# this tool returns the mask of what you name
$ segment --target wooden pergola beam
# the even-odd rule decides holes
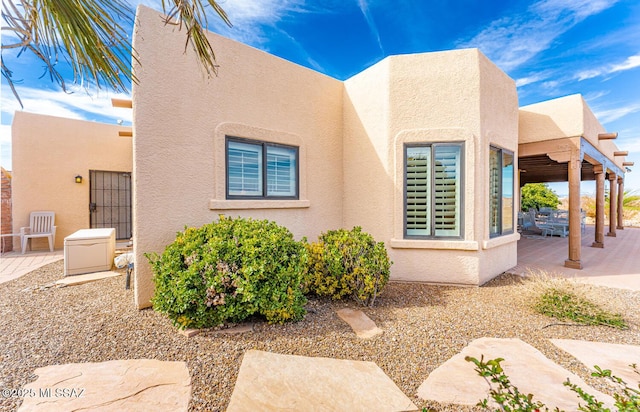
[[[112,106],[115,107],[123,108],[127,108],[131,109],[132,107],[132,100],[130,99],[121,99],[113,98],[111,100],[112,102]]]
[[[121,137],[133,137],[133,132],[131,131],[119,131],[118,134]]]
[[[623,166],[634,166],[634,162],[623,162]]]
[[[598,139],[601,140],[610,140],[615,139],[618,137],[618,133],[617,132],[614,132],[610,133],[604,133],[598,134]]]
[[[614,151],[613,155],[616,156],[628,156],[629,151]]]

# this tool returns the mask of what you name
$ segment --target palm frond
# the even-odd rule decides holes
[[[178,25],[181,30],[184,24],[187,35],[185,46],[185,51],[190,43],[208,76],[217,75],[218,66],[217,65],[214,50],[205,33],[205,28],[208,23],[205,6],[202,0],[162,0],[163,9],[166,15],[165,24],[171,24]],[[219,4],[214,0],[207,0],[207,3],[228,26],[232,27],[229,17]]]
[[[132,54],[130,38],[124,27],[131,27],[134,13],[125,0],[2,0],[2,32],[11,33],[11,42],[2,44],[2,50],[20,49],[18,56],[25,52],[31,52],[44,63],[44,75],[49,75],[63,90],[68,92],[65,80],[57,68],[61,61],[67,62],[73,70],[73,82],[88,87],[94,85],[98,88],[110,88],[116,91],[126,91],[130,80],[137,83],[131,69],[131,58],[137,60],[134,49]],[[161,0],[164,11],[170,6],[166,23],[185,27],[187,39],[185,49],[191,44],[208,75],[218,74],[214,51],[205,34],[207,23],[206,7],[210,6],[227,25],[231,26],[228,16],[215,0]],[[2,75],[7,81],[15,97],[22,105],[14,84],[13,72],[2,58]]]

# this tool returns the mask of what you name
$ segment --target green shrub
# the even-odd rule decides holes
[[[539,210],[542,207],[549,207],[556,209],[560,202],[557,194],[544,183],[530,183],[524,185],[521,190],[521,210],[527,211],[531,208],[535,208]]]
[[[199,328],[215,326],[228,322],[239,322],[255,314],[263,315],[271,323],[281,323],[285,321],[301,319],[305,314],[304,306],[306,302],[301,286],[306,259],[306,250],[303,242],[297,242],[287,229],[267,220],[233,219],[221,216],[219,221],[196,228],[188,228],[177,234],[176,240],[168,246],[162,255],[153,254],[147,255],[154,272],[155,292],[152,302],[154,309],[168,316],[178,328]]]
[[[308,291],[323,296],[330,296],[334,299],[340,299],[349,296],[353,297],[356,301],[366,306],[373,306],[376,297],[382,290],[388,281],[391,263],[388,258],[384,243],[375,241],[372,236],[362,231],[361,227],[356,227],[351,230],[342,229],[329,231],[320,235],[318,242],[307,245],[309,256],[306,279]]]

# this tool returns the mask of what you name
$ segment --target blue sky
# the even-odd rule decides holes
[[[628,159],[640,166],[640,2],[636,0],[585,0],[489,1],[455,0],[450,1],[346,0],[307,1],[303,0],[229,0],[221,2],[235,27],[228,28],[213,16],[208,23],[211,30],[333,77],[344,80],[390,55],[477,47],[517,82],[520,106],[580,92],[606,129],[620,133],[616,143],[619,148],[630,152]],[[109,98],[116,96],[113,92],[92,90],[88,95],[81,86],[72,94],[63,93],[42,74],[42,65],[26,54],[17,59],[13,53],[4,53],[5,60],[22,81],[18,86],[26,111],[112,123],[122,119],[126,125],[130,120],[130,110],[111,108]],[[14,110],[21,110],[4,83],[2,89],[1,164],[10,170],[10,126]],[[628,174],[626,187],[640,190],[640,167]],[[160,0],[132,1],[160,9]],[[593,192],[591,183],[583,183],[583,192]],[[563,195],[564,185],[558,185],[553,188]],[[219,70],[233,70],[222,66]]]

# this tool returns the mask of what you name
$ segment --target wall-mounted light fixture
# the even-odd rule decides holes
[[[75,183],[82,183],[82,178],[83,180],[82,176],[78,175],[75,178]]]

